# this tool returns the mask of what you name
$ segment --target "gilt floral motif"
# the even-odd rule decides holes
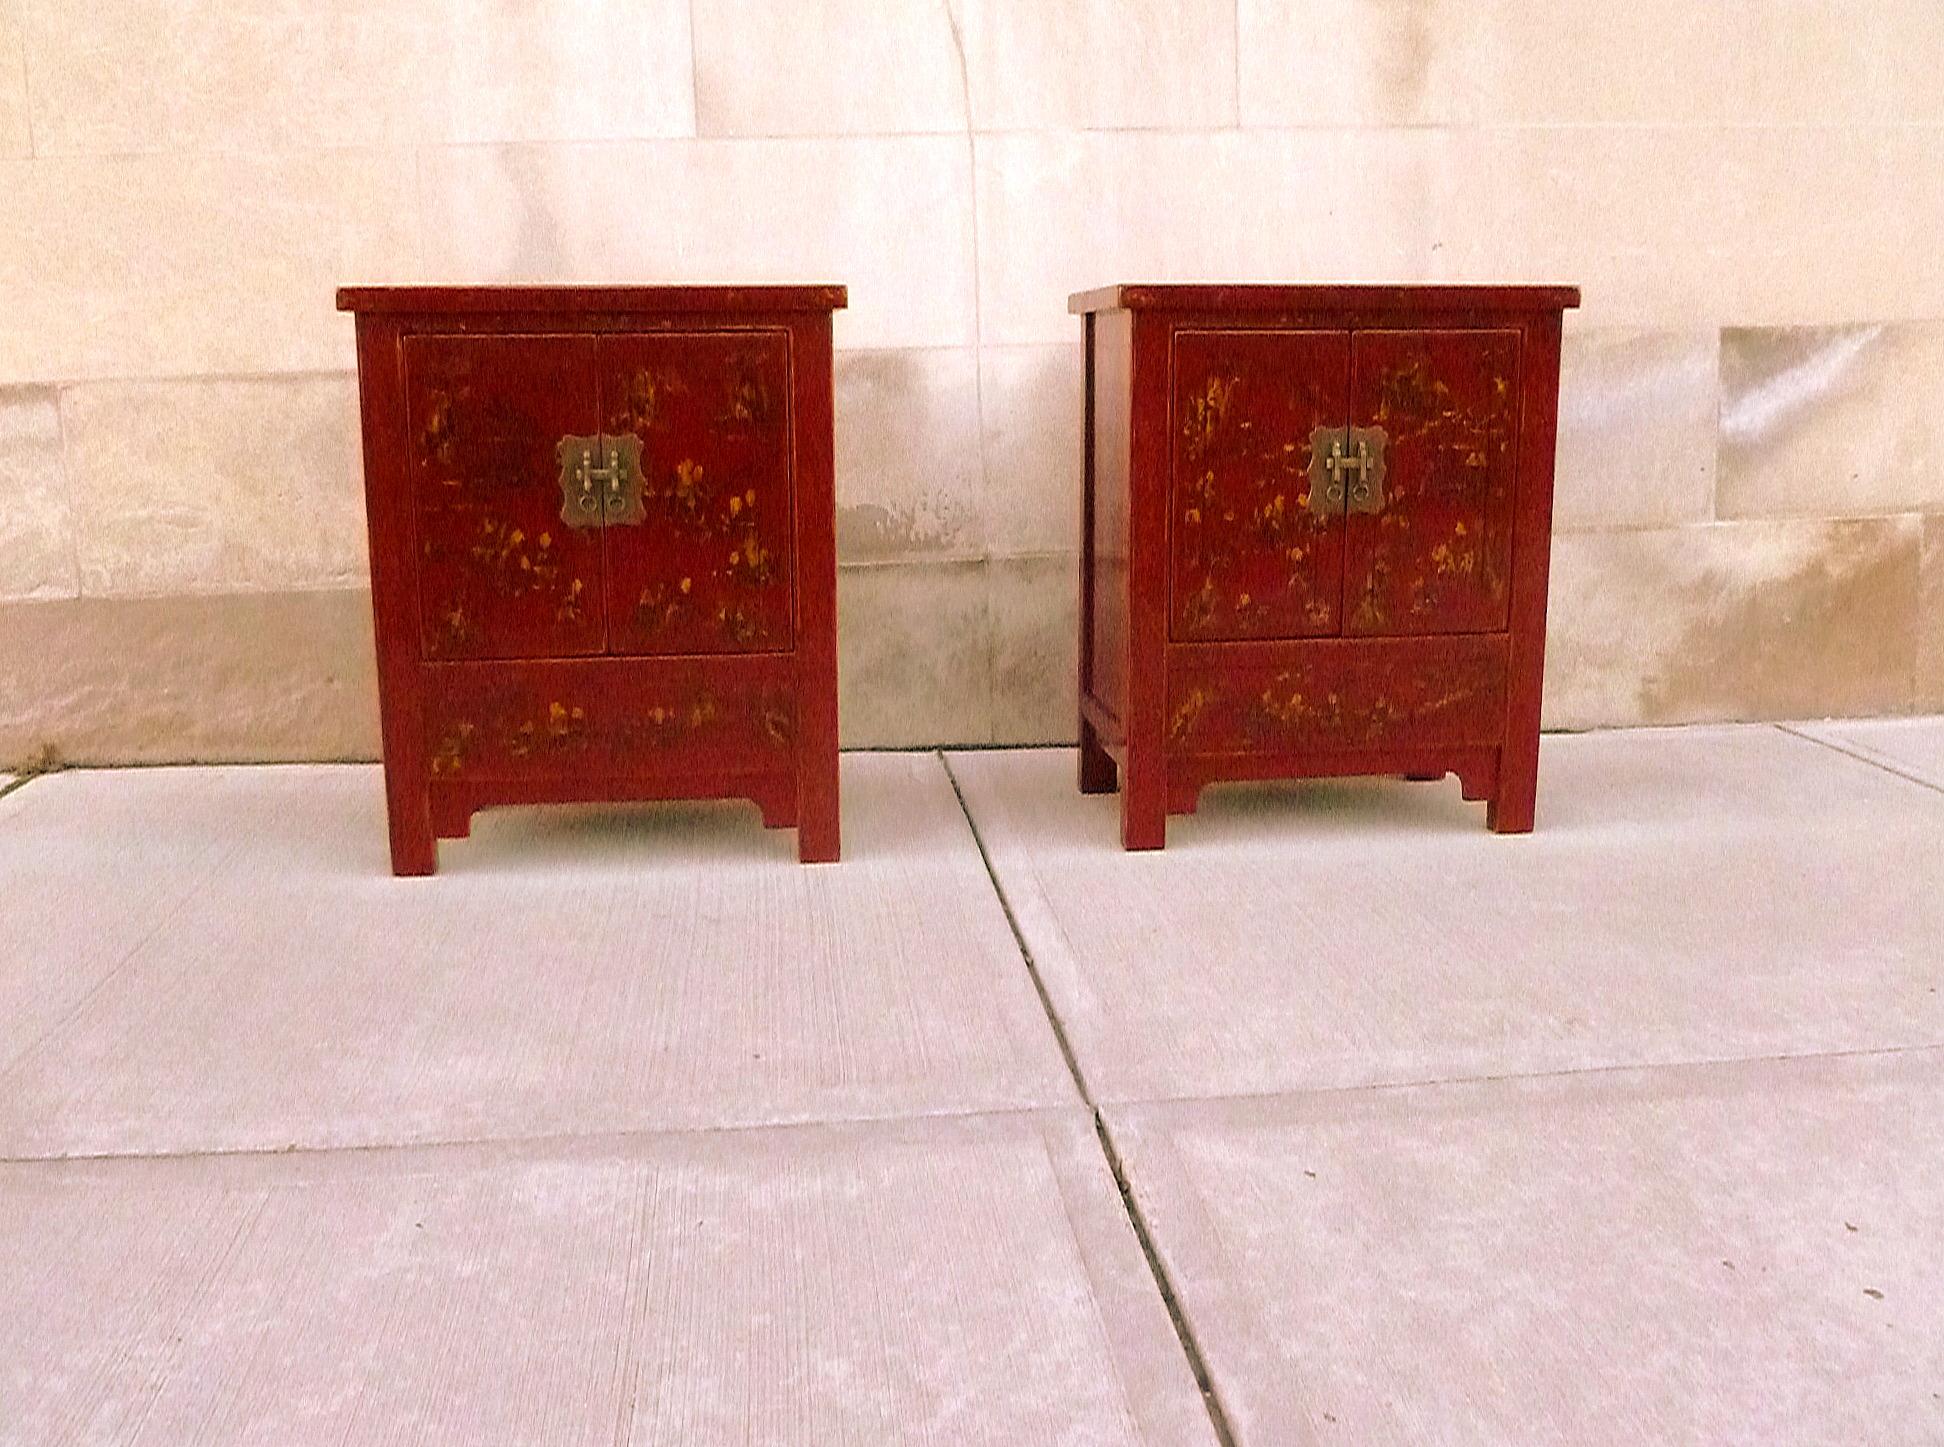
[[[560,524],[557,445],[564,434],[592,431],[592,338],[538,338],[515,346],[502,337],[441,336],[409,339],[407,349],[422,638],[429,657],[445,659],[591,652],[601,645],[598,532],[572,532]]]
[[[1341,583],[1341,519],[1310,514],[1309,437],[1317,426],[1340,420],[1347,342],[1341,337],[1307,333],[1209,332],[1185,334],[1177,343],[1176,441],[1172,525],[1174,636],[1184,641],[1305,636],[1335,631]]]
[[[440,778],[491,777],[550,769],[569,757],[604,761],[614,768],[659,752],[703,746],[788,753],[794,742],[794,707],[788,690],[774,685],[736,691],[693,679],[650,694],[622,701],[533,696],[521,688],[493,689],[447,706],[456,711],[430,732],[430,772]]]
[[[1511,512],[1518,420],[1518,339],[1514,332],[1430,332],[1359,337],[1359,414],[1388,433],[1387,500],[1382,515],[1353,533],[1346,596],[1350,632],[1393,635],[1428,630],[1492,629],[1503,626],[1509,586]]]
[[[1504,658],[1496,648],[1484,648],[1457,658],[1294,666],[1274,671],[1198,675],[1171,688],[1168,747],[1188,753],[1269,752],[1305,747],[1364,748],[1404,742],[1461,740],[1501,714],[1504,704]]]
[[[619,618],[621,652],[748,652],[789,647],[792,632],[789,554],[790,534],[787,341],[780,334],[633,337],[620,346],[629,353],[624,403],[611,410],[609,425],[653,421],[643,435],[644,527],[609,536],[610,626]]]

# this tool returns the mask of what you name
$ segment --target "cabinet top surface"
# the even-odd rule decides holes
[[[836,310],[847,306],[847,287],[835,284],[810,285],[484,286],[359,286],[340,288],[335,295],[338,311],[427,315],[543,313],[765,313]]]
[[[1118,309],[1223,312],[1361,311],[1366,312],[1513,312],[1556,311],[1579,306],[1580,289],[1568,286],[1492,285],[1281,284],[1140,284],[1117,285],[1073,293],[1067,307],[1074,315]]]

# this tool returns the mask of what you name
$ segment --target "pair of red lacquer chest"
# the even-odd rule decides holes
[[[438,837],[463,837],[475,810],[496,804],[706,797],[752,798],[770,827],[796,827],[803,860],[839,855],[831,320],[843,287],[351,288],[337,298],[356,317],[386,782],[394,872],[432,873]],[[1081,788],[1121,788],[1127,847],[1159,847],[1168,811],[1186,811],[1209,780],[1346,773],[1457,774],[1501,831],[1532,826],[1560,328],[1567,288],[1121,287],[1072,299],[1086,323],[1080,655]]]

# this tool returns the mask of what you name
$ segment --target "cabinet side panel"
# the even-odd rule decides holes
[[[1171,360],[1173,320],[1164,314],[1135,313],[1131,348],[1128,549],[1125,757],[1122,785],[1122,842],[1129,849],[1160,848],[1164,845],[1168,786],[1164,748],[1164,715],[1167,672],[1168,504],[1171,477],[1169,441],[1175,425],[1171,412]]]
[[[1522,832],[1534,827],[1551,537],[1562,319],[1556,314],[1529,321],[1525,326],[1522,425],[1513,546],[1508,700],[1499,789],[1489,813],[1491,825],[1502,832]]]
[[[1110,741],[1123,740],[1127,707],[1131,546],[1130,471],[1132,444],[1132,313],[1112,310],[1092,315],[1092,373],[1089,383],[1092,484],[1083,566],[1092,578],[1092,597],[1083,617],[1085,672],[1081,684],[1111,725]]]
[[[1094,691],[1094,634],[1093,603],[1096,587],[1095,567],[1096,457],[1096,315],[1088,312],[1082,315],[1083,402],[1081,440],[1082,458],[1079,528],[1078,595],[1078,690],[1084,719],[1089,695]]]
[[[806,861],[835,861],[840,853],[839,771],[832,318],[826,313],[797,319],[792,328],[794,499],[797,561],[796,686],[799,856]]]
[[[398,322],[389,318],[359,316],[357,323],[357,349],[366,505],[384,767],[393,869],[398,874],[428,874],[436,863],[426,788],[427,769],[423,741],[416,536],[406,464],[407,434],[402,350]]]

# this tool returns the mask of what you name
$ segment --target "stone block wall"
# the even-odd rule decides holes
[[[1080,376],[1068,291],[1121,279],[1544,281],[1583,286],[1566,347],[1547,717],[1553,727],[1944,709],[1944,86],[1944,7],[1931,0],[1633,0],[1622,6],[1535,0],[74,0],[0,0],[0,762],[370,757],[376,746],[350,324],[331,309],[337,284],[418,281],[845,281],[837,380],[844,738],[853,745],[1053,741],[1071,737]]]

